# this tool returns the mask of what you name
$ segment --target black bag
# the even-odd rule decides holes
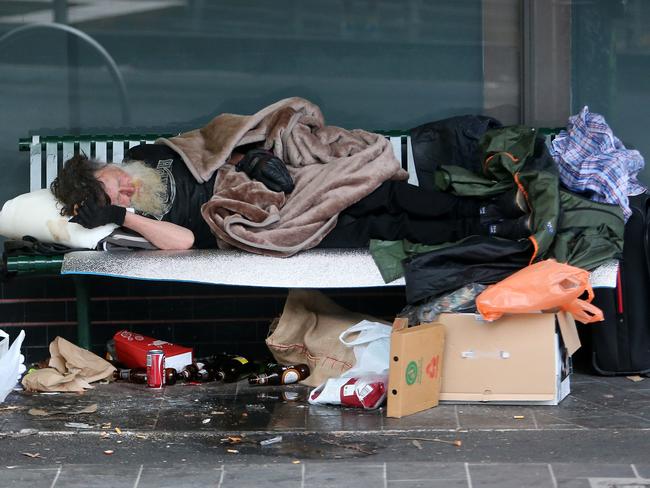
[[[598,373],[605,375],[650,374],[650,244],[649,240],[650,224],[650,195],[646,194],[630,197],[630,206],[632,214],[625,226],[623,258],[620,262],[616,288],[596,288],[593,303],[604,311],[605,321],[591,324],[592,360],[593,366]]]
[[[5,240],[4,245],[4,251],[7,256],[35,255],[38,256],[56,256],[64,254],[68,252],[77,251],[85,251],[89,249],[85,248],[73,248],[60,244],[42,242],[31,236],[23,236],[22,239]]]

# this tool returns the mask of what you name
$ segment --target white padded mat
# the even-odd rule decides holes
[[[347,288],[393,286],[405,285],[403,278],[386,284],[367,249],[313,249],[288,258],[268,257],[240,251],[206,250],[174,251],[81,251],[66,253],[62,267],[61,274],[113,276],[133,279],[192,282],[229,285],[288,288]]]
[[[618,260],[610,260],[592,271],[590,277],[590,281],[593,287],[604,287],[615,288],[617,279],[618,267],[619,263]]]
[[[245,286],[287,288],[342,288],[404,286],[404,278],[386,284],[367,249],[312,249],[288,258],[268,257],[240,251],[206,250],[174,251],[78,251],[65,254],[61,273],[72,275],[98,275],[147,280],[192,282],[214,284]],[[618,261],[612,259],[592,272],[591,281],[593,287],[615,287]]]

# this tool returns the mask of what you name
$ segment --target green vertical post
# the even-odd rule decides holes
[[[83,276],[74,276],[73,279],[75,285],[76,297],[77,327],[77,341],[79,346],[90,351],[90,328],[89,305],[89,298],[86,283]]]

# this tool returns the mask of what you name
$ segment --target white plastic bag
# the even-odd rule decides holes
[[[21,376],[25,371],[24,356],[19,352],[26,334],[23,329],[9,348],[9,336],[4,331],[0,329],[0,403],[2,403],[10,392],[14,389]]]
[[[379,323],[363,320],[341,333],[339,339],[345,346],[353,348],[355,359],[354,367],[344,372],[339,378],[330,378],[311,392],[308,398],[310,404],[329,404],[360,407],[371,409],[379,407],[384,401],[386,394],[390,356],[390,335],[393,327]],[[355,339],[347,340],[352,335],[356,335]]]
[[[341,378],[357,377],[369,374],[384,374],[389,368],[390,344],[390,335],[392,330],[392,326],[366,320],[364,320],[349,328],[340,334],[339,339],[343,344],[349,347],[353,347],[355,358],[355,363],[353,367],[342,374]],[[354,339],[348,340],[349,336],[358,334]]]

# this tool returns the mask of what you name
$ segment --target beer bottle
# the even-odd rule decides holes
[[[118,380],[126,381],[134,383],[147,384],[147,378],[146,369],[142,368],[134,368],[132,369],[116,369],[113,373],[113,379]]]
[[[181,380],[186,381],[193,381],[206,382],[215,378],[206,368],[204,362],[195,362],[184,367],[178,375]]]
[[[249,376],[248,381],[250,385],[283,385],[296,383],[307,378],[310,374],[310,370],[307,364],[283,365],[269,363],[263,373]]]
[[[164,373],[165,373],[164,384],[170,386],[176,384],[178,377],[178,375],[176,369],[172,368],[165,368]]]
[[[113,374],[113,379],[118,380],[141,384],[147,384],[147,374],[145,368],[134,368],[132,369],[116,369]],[[165,384],[170,386],[175,384],[177,380],[177,374],[175,369],[171,368],[165,368]]]
[[[256,370],[256,365],[245,358],[237,355],[233,356],[225,355],[221,355],[213,357],[213,358],[208,367],[212,372],[217,380],[221,380],[227,383],[234,382],[252,373]]]

